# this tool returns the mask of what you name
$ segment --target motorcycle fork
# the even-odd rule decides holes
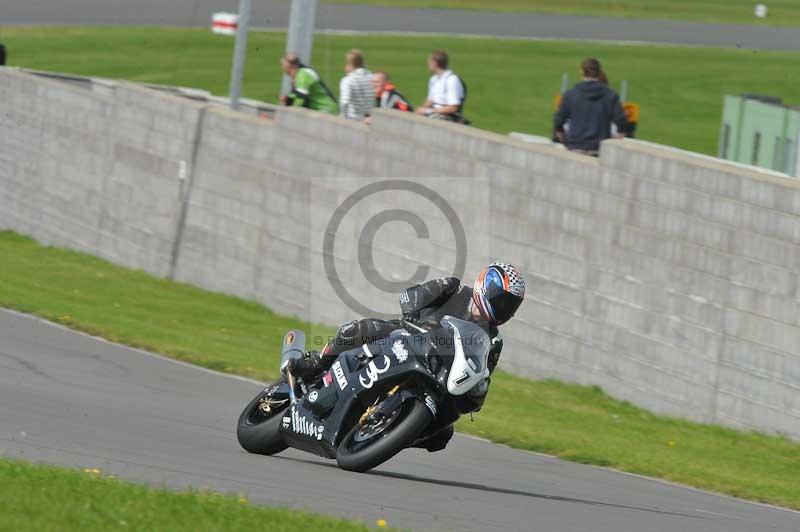
[[[294,405],[298,403],[298,399],[296,393],[296,380],[290,371],[287,370],[286,374],[289,387],[290,405]]]
[[[378,406],[383,399],[379,396],[375,401],[362,415],[359,420],[359,423],[362,423],[371,415],[377,410]],[[388,398],[392,396],[400,389],[400,385],[396,385],[391,389],[389,391],[384,399]]]

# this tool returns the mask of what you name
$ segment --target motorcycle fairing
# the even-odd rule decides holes
[[[345,421],[354,422],[356,417],[375,401],[378,395],[396,383],[406,380],[415,373],[423,374],[429,382],[432,376],[418,358],[417,352],[411,349],[413,338],[405,335],[393,335],[387,339],[348,351],[340,355],[335,363],[342,370],[338,377],[344,377],[348,383],[342,390],[335,374],[325,389],[327,393],[333,388],[338,398],[336,404],[324,419],[314,414],[307,404],[308,397],[313,390],[320,387],[310,388],[304,399],[284,411],[280,431],[282,436],[288,445],[326,458],[335,458],[336,448],[344,435],[340,430]],[[359,359],[366,356],[369,361],[366,366],[360,367]],[[400,346],[407,350],[408,356],[404,358]],[[411,395],[402,394],[403,400],[407,400]]]
[[[453,361],[447,379],[447,389],[449,393],[455,396],[463,395],[488,378],[490,373],[488,367],[488,355],[490,347],[490,340],[487,334],[475,324],[447,316],[441,321],[452,329],[453,341]]]

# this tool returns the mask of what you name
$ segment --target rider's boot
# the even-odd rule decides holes
[[[422,448],[426,449],[429,452],[435,452],[443,450],[454,435],[454,429],[452,425],[448,425],[435,433],[432,436],[413,445],[413,447]]]

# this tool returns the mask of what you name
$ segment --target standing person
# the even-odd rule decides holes
[[[6,65],[6,50],[5,46],[1,43],[0,44],[0,66],[2,66]]]
[[[374,90],[372,84],[372,73],[365,68],[364,54],[360,50],[352,49],[346,55],[345,75],[340,84],[340,101],[341,115],[347,119],[363,121],[370,116],[374,103]]]
[[[618,94],[600,80],[603,71],[599,61],[593,58],[588,58],[581,63],[583,81],[564,93],[561,104],[554,116],[554,129],[558,140],[570,150],[596,156],[598,155],[600,142],[611,137],[611,123],[615,124],[619,131],[626,131],[627,121]],[[567,132],[564,127],[567,122],[570,124]]]
[[[389,109],[393,109],[406,112],[413,112],[413,108],[406,98],[397,90],[396,86],[392,82],[387,72],[378,72],[373,75],[372,79],[375,95],[375,106],[380,108]]]
[[[467,93],[466,88],[462,80],[449,69],[449,58],[447,53],[443,51],[435,51],[429,56],[428,67],[433,75],[430,79],[427,100],[416,112],[417,114],[460,123],[468,123],[463,115],[463,109]]]
[[[336,115],[340,112],[335,98],[317,72],[313,69],[302,64],[298,56],[293,53],[286,53],[281,59],[281,66],[284,73],[292,78],[292,90],[289,95],[281,96],[281,103],[286,106],[299,106]]]

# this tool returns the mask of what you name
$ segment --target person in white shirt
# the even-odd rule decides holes
[[[463,108],[466,97],[466,89],[461,79],[449,69],[449,58],[447,53],[443,51],[434,51],[428,59],[428,68],[433,74],[429,82],[427,101],[415,112],[421,115],[462,123],[466,123],[463,114]]]
[[[372,73],[365,68],[364,54],[359,50],[353,49],[346,54],[345,76],[340,82],[340,108],[341,116],[353,120],[363,121],[369,117],[375,102],[375,96],[372,81]]]

